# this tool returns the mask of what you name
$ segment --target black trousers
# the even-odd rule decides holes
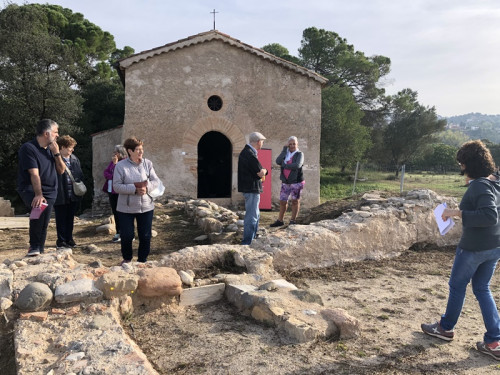
[[[39,219],[30,220],[29,227],[29,237],[30,249],[38,249],[42,254],[44,251],[45,242],[46,240],[47,230],[51,215],[55,200],[55,199],[47,199],[47,203],[48,205],[41,215]],[[20,193],[21,197],[28,210],[31,210],[31,205],[34,197],[34,193],[27,192],[25,193]]]
[[[67,243],[73,239],[74,217],[78,207],[79,202],[73,201],[66,204],[58,205],[54,205],[56,222],[57,238],[57,243],[59,244],[63,242]]]

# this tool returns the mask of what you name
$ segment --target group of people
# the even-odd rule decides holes
[[[258,238],[258,230],[260,215],[259,207],[260,199],[260,194],[263,192],[262,183],[268,172],[261,164],[258,159],[258,151],[262,148],[265,138],[260,132],[254,132],[249,135],[249,142],[240,153],[238,161],[238,191],[243,193],[245,204],[244,230],[243,235],[242,245],[250,245],[253,239]],[[276,164],[281,167],[280,180],[282,181],[280,195],[280,209],[278,218],[270,227],[278,227],[284,225],[284,216],[288,206],[288,200],[291,199],[292,203],[292,210],[290,222],[291,225],[295,224],[297,215],[299,211],[301,194],[305,183],[302,168],[304,161],[303,153],[298,148],[298,137],[292,136],[288,140],[282,151],[276,159]]]
[[[466,176],[467,188],[458,209],[444,209],[443,220],[453,217],[462,219],[462,235],[457,247],[449,282],[449,294],[446,310],[438,322],[420,325],[424,333],[448,341],[454,340],[454,331],[463,307],[467,285],[472,281],[472,288],[481,309],[486,332],[482,341],[477,343],[477,350],[500,361],[500,319],[497,307],[489,286],[500,256],[500,178],[490,151],[481,141],[470,141],[465,143],[459,150],[456,157],[462,174]],[[77,141],[68,135],[58,137],[58,123],[46,118],[37,123],[35,138],[21,146],[19,153],[18,193],[28,208],[47,206],[39,218],[30,220],[28,257],[43,253],[49,220],[53,207],[55,211],[58,247],[74,247],[73,230],[73,220],[80,198],[74,194],[72,187],[73,179],[68,173],[68,169],[77,181],[83,178],[79,160],[73,153]],[[160,184],[151,161],[144,158],[143,142],[132,136],[121,145],[116,146],[110,164],[104,172],[106,180],[103,190],[108,193],[115,220],[117,233],[113,240],[121,243],[122,263],[131,261],[133,256],[134,222],[136,222],[139,241],[138,262],[146,262],[150,249],[152,221],[154,210],[153,198],[148,194]],[[259,162],[258,153],[266,139],[260,132],[249,134],[249,141],[239,155],[238,166],[238,191],[243,193],[245,204],[244,232],[241,245],[250,245],[257,236],[260,215],[259,206],[262,182],[269,173]],[[277,227],[284,225],[284,215],[291,197],[292,209],[290,224],[294,224],[299,210],[301,193],[304,186],[303,167],[304,157],[298,146],[298,139],[291,136],[276,160],[281,169],[280,209],[278,219],[270,226]]]
[[[73,183],[84,179],[79,159],[73,153],[77,143],[70,135],[59,136],[59,126],[54,120],[43,119],[36,125],[36,138],[22,145],[19,152],[18,191],[26,206],[30,209],[46,206],[40,217],[30,219],[30,244],[27,256],[35,256],[44,252],[45,241],[52,210],[55,210],[57,237],[56,246],[60,248],[77,246],[73,237],[74,217],[82,198],[74,193]],[[152,220],[154,212],[154,202],[149,193],[159,186],[160,182],[151,161],[144,158],[143,142],[134,137],[126,139],[123,145],[116,145],[110,163],[104,171],[105,182],[102,190],[107,193],[114,218],[116,233],[111,241],[120,242],[123,262],[130,262],[133,256],[132,243],[135,239],[135,223],[139,242],[137,261],[146,262],[150,251]],[[238,190],[243,193],[245,205],[244,231],[242,245],[250,245],[253,239],[257,237],[260,215],[259,206],[262,183],[268,172],[261,164],[257,156],[266,138],[259,131],[249,134],[249,142],[240,153],[238,165]],[[280,210],[278,219],[270,226],[275,227],[284,225],[283,219],[288,206],[288,199],[292,199],[292,215],[289,224],[294,224],[299,211],[301,194],[304,184],[302,168],[304,157],[298,146],[297,137],[290,137],[276,161],[281,168]]]
[[[45,207],[39,218],[30,220],[28,256],[35,256],[44,252],[47,229],[53,208],[55,212],[57,233],[56,247],[72,247],[76,246],[73,236],[73,228],[74,216],[81,198],[75,195],[72,188],[73,180],[81,181],[83,174],[78,158],[73,153],[77,141],[67,135],[59,137],[57,123],[49,119],[45,119],[38,122],[36,129],[36,138],[22,145],[19,152],[18,193],[27,207],[34,208]],[[69,176],[68,169],[73,177]]]
[[[483,338],[476,346],[478,351],[500,361],[500,319],[496,303],[490,289],[490,283],[500,256],[500,177],[489,149],[480,141],[471,141],[465,143],[458,151],[456,157],[461,170],[461,175],[465,175],[468,188],[463,197],[458,209],[445,209],[442,215],[443,220],[453,217],[462,219],[462,235],[457,247],[449,282],[449,295],[446,309],[440,320],[434,323],[422,323],[421,328],[424,333],[447,341],[454,340],[454,331],[464,304],[467,285],[472,281],[472,290],[480,306],[486,331]],[[238,190],[244,193],[246,213],[244,223],[243,245],[249,245],[257,236],[259,217],[259,200],[262,189],[262,180],[268,173],[258,161],[257,154],[266,138],[259,132],[250,134],[249,142],[240,154],[238,166]],[[298,150],[298,142],[296,137],[290,137],[287,144],[275,161],[281,168],[280,210],[278,219],[270,227],[278,227],[284,225],[283,218],[286,211],[289,197],[292,201],[292,217],[289,224],[294,224],[299,208],[299,201],[304,183],[302,168],[304,160],[303,154]]]
[[[57,236],[56,244],[57,248],[72,247],[76,246],[73,236],[74,217],[82,197],[75,194],[73,184],[84,179],[79,159],[73,154],[76,142],[70,135],[59,136],[59,126],[54,120],[44,119],[36,124],[36,137],[22,145],[18,152],[19,160],[17,190],[28,210],[44,208],[38,217],[30,218],[29,233],[29,247],[27,256],[36,256],[44,252],[48,226],[53,208],[55,212]],[[122,145],[116,145],[110,166],[103,172],[107,182],[103,188],[109,194],[110,204],[114,215],[117,234],[113,239],[114,242],[121,242],[122,262],[130,262],[132,258],[132,242],[135,238],[134,221],[137,221],[137,232],[139,240],[138,262],[146,262],[150,251],[151,233],[154,205],[153,198],[148,194],[160,184],[151,161],[143,157],[143,142],[131,136]]]

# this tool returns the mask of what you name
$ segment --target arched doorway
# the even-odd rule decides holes
[[[232,145],[228,138],[220,132],[214,131],[209,131],[202,136],[198,143],[198,168],[197,166],[198,185],[197,194],[198,198],[231,198],[232,150]]]

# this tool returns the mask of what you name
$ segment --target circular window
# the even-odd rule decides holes
[[[215,95],[209,97],[207,103],[208,107],[213,111],[218,111],[222,108],[222,104],[223,104],[222,100],[219,96]]]

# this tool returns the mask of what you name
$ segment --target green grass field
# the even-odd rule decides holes
[[[460,176],[458,172],[451,174],[438,174],[427,172],[421,172],[417,173],[406,173],[402,192],[406,192],[415,189],[430,189],[442,195],[450,196],[461,198],[466,189],[464,177]],[[350,172],[342,173],[337,168],[322,168],[321,173],[321,180],[320,193],[322,202],[329,200],[345,198],[351,196],[353,191],[354,177],[354,171]],[[356,182],[355,193],[361,193],[372,190],[376,190],[387,191],[396,193],[400,193],[400,174],[397,179],[393,173],[387,172],[363,171],[358,173],[358,181]]]

